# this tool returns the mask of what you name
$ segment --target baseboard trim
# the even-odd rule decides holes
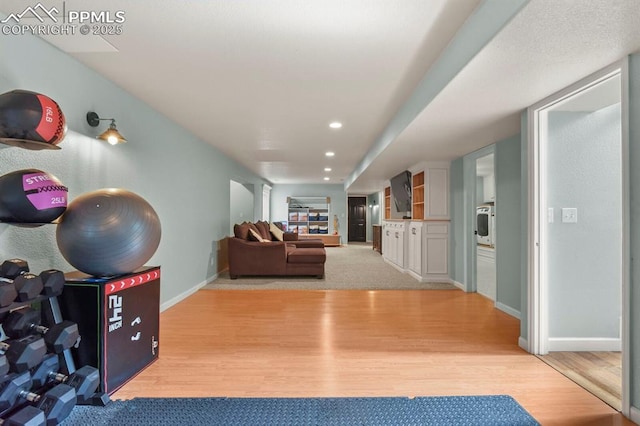
[[[640,409],[636,408],[632,406],[631,408],[630,406],[630,420],[634,422],[635,423],[640,424]]]
[[[388,258],[383,258],[387,264],[391,265],[393,267],[399,271],[403,273],[405,273],[408,271],[403,268],[399,266],[393,262],[387,259]]]
[[[461,283],[454,280],[451,280],[452,284],[462,290],[466,292],[466,287]]]
[[[169,300],[165,302],[160,305],[160,312],[162,312],[185,299],[212,281],[218,278],[218,274],[215,275],[205,280],[193,287],[189,289]]]
[[[419,282],[424,282],[422,277],[418,274],[411,270],[407,270],[406,272],[413,278],[417,280]]]
[[[518,346],[524,350],[528,352],[530,352],[529,349],[528,340],[522,337],[519,337],[518,342]]]
[[[498,302],[496,302],[495,307],[503,312],[504,312],[518,319],[519,321],[521,318],[521,312],[514,309],[502,303]]]
[[[453,282],[447,274],[429,274],[422,277],[421,282],[430,283],[453,283]]]
[[[590,351],[621,351],[621,338],[549,338],[548,343],[548,351],[567,351],[571,352]]]

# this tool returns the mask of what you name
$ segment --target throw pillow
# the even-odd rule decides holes
[[[271,241],[272,238],[270,232],[270,228],[268,222],[264,221],[258,221],[257,223],[256,221],[256,226],[258,229],[263,239],[266,240]]]
[[[241,223],[243,224],[238,224],[234,225],[234,236],[240,239],[244,240],[248,240],[249,236],[249,224],[246,222]]]
[[[284,232],[280,229],[273,223],[270,224],[270,229],[271,235],[272,233],[276,240],[280,241],[284,241]]]
[[[267,241],[263,239],[260,233],[252,228],[250,228],[249,233],[250,231],[250,235],[254,238],[250,238],[250,240],[254,240],[259,242],[263,242]]]

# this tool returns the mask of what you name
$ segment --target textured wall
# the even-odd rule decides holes
[[[28,36],[0,37],[0,49],[4,59],[0,63],[0,94],[18,88],[44,93],[58,102],[66,116],[70,131],[59,151],[31,151],[0,145],[0,174],[24,168],[40,168],[57,176],[69,189],[70,200],[85,192],[105,187],[119,187],[128,189],[144,197],[158,213],[162,226],[162,239],[155,255],[147,264],[162,266],[161,302],[174,301],[216,274],[219,242],[229,233],[229,183],[231,179],[259,187],[263,180],[172,122],[145,104],[67,55],[38,38]],[[35,272],[52,267],[68,271],[73,269],[59,254],[55,240],[55,225],[29,229],[0,224],[0,258],[22,257],[28,260]],[[99,131],[86,124],[85,115],[91,109],[103,116],[117,118],[118,128],[130,143],[113,147],[95,139]]]
[[[621,259],[622,205],[621,182],[621,143],[620,104],[594,112],[550,112],[548,119],[547,167],[547,202],[549,208],[554,208],[554,222],[547,224],[548,236],[546,252],[548,264],[549,338],[620,338]],[[561,208],[578,208],[578,223],[562,223]]]
[[[521,311],[520,264],[521,228],[520,200],[521,182],[520,153],[520,134],[497,143],[495,150],[496,212],[496,269],[497,291],[496,302],[508,307],[517,312]]]

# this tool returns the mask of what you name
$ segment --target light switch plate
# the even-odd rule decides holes
[[[577,208],[562,208],[562,222],[565,223],[577,223],[578,219],[577,214],[578,216]]]

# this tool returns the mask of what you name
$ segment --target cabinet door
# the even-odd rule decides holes
[[[421,240],[422,228],[414,224],[410,226],[409,231],[409,239],[408,268],[417,274],[421,274],[421,267],[422,249]]]
[[[404,268],[404,256],[405,252],[404,247],[405,238],[403,229],[396,229],[396,242],[397,246],[396,259],[396,264],[402,268]]]
[[[393,254],[392,241],[393,231],[389,224],[384,224],[382,232],[382,250],[384,258],[392,261],[393,257],[392,252]]]
[[[448,244],[449,240],[448,235],[448,224],[441,223],[439,224],[433,223],[435,224],[428,224],[425,237],[425,243],[424,247],[425,253],[425,274],[448,274]]]
[[[435,219],[448,219],[449,215],[449,169],[445,167],[431,167],[427,169],[426,183],[427,193],[425,199],[425,217]]]

